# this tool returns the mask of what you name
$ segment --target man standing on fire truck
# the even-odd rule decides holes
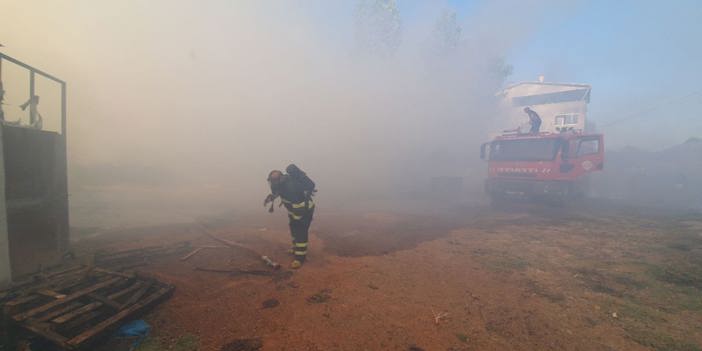
[[[539,115],[533,110],[529,107],[528,106],[524,108],[524,112],[528,114],[529,118],[529,122],[531,126],[529,133],[532,134],[538,134],[539,132],[542,121]]]

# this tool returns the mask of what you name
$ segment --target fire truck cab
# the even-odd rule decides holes
[[[546,197],[560,199],[582,196],[587,193],[588,177],[590,173],[602,170],[604,166],[604,140],[602,134],[585,134],[570,131],[559,133],[544,132],[537,134],[506,134],[495,137],[492,141],[482,144],[480,157],[488,162],[488,176],[485,186],[487,194],[493,199],[517,196],[524,197]]]

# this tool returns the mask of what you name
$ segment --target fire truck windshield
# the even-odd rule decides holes
[[[560,144],[559,139],[535,139],[505,140],[495,141],[491,143],[490,152],[490,160],[499,161],[540,161],[553,160],[556,155]]]

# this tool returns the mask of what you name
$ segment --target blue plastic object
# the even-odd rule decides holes
[[[143,320],[136,320],[123,325],[117,330],[116,337],[135,337],[137,338],[132,345],[132,350],[136,349],[141,343],[149,334],[151,328],[150,325]]]

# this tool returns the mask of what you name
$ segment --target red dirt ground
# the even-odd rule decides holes
[[[654,218],[635,213],[570,214],[513,210],[464,209],[441,215],[423,215],[378,212],[356,214],[319,212],[313,224],[309,260],[301,270],[272,277],[234,275],[197,271],[195,267],[231,269],[265,269],[264,265],[240,250],[207,249],[185,262],[174,256],[140,269],[176,286],[176,294],[147,317],[160,344],[173,346],[182,335],[195,335],[202,350],[246,350],[230,343],[240,339],[260,338],[261,350],[455,350],[699,350],[702,343],[702,276],[694,275],[702,271],[702,218],[673,216]],[[221,222],[211,228],[217,236],[245,244],[287,266],[289,238],[283,214],[272,217],[250,218],[245,222]],[[127,248],[189,241],[195,246],[216,244],[193,225],[181,225],[107,235],[78,242],[77,247],[104,248]]]

